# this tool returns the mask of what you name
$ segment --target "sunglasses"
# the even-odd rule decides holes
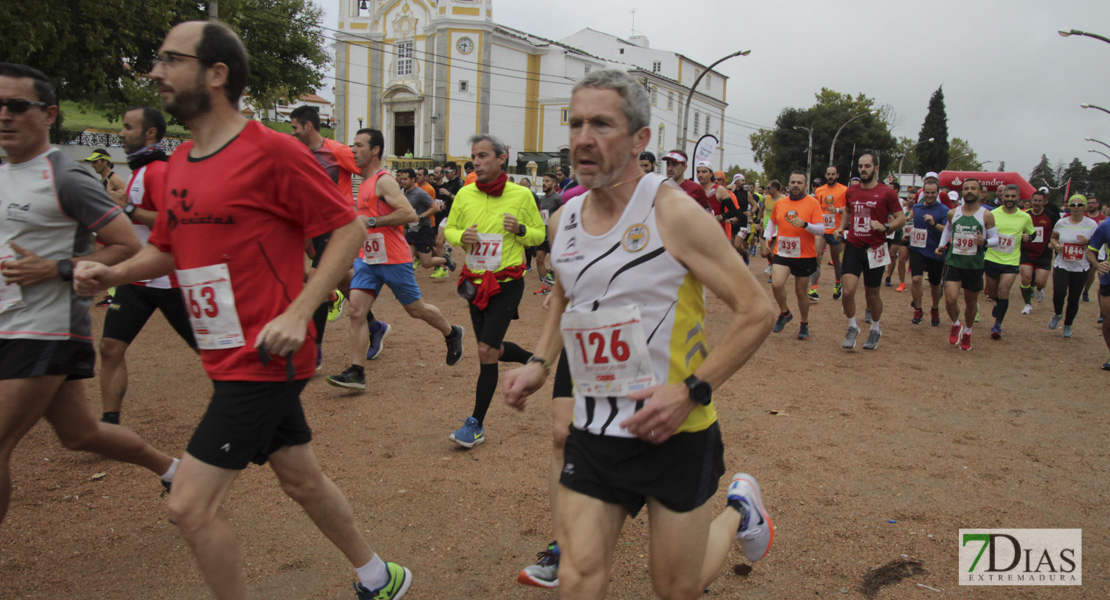
[[[1086,204],[1069,204],[1068,206],[1072,208],[1085,208],[1086,206]]]
[[[0,108],[6,108],[11,112],[17,114],[23,113],[30,109],[33,106],[41,108],[48,106],[47,103],[39,101],[33,101],[18,99],[10,99],[12,100],[0,101]]]

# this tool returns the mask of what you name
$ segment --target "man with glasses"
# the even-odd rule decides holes
[[[238,36],[222,22],[179,23],[166,35],[152,73],[168,112],[191,129],[194,139],[182,145],[169,161],[165,218],[157,220],[149,244],[135,257],[113,268],[82,262],[75,275],[79,292],[87,293],[109,285],[175,272],[187,300],[204,367],[214,382],[214,395],[189,444],[169,497],[169,513],[196,557],[198,566],[217,599],[246,599],[247,585],[234,528],[221,506],[240,472],[251,463],[269,462],[281,485],[355,567],[359,599],[400,599],[411,585],[411,572],[396,564],[383,562],[371,549],[354,520],[345,495],[322,473],[310,443],[312,436],[299,397],[314,369],[314,343],[306,337],[313,312],[343,276],[366,235],[350,204],[302,144],[246,118],[239,112],[239,100],[248,80],[248,56]],[[304,283],[303,244],[290,243],[330,232],[332,236],[313,277]]]
[[[160,475],[166,487],[173,479],[179,463],[154,449],[134,432],[118,425],[97,422],[89,407],[83,379],[92,378],[95,357],[88,296],[75,294],[71,286],[75,264],[116,263],[139,251],[141,244],[119,206],[114,205],[92,175],[49,143],[49,130],[59,111],[50,79],[36,69],[14,63],[0,63],[0,145],[7,154],[7,162],[0,166],[0,210],[5,217],[0,224],[0,518],[4,521],[12,492],[10,466],[13,449],[41,418],[48,420],[66,449],[94,452],[114,460],[138,465]],[[101,246],[94,250],[93,233]]]

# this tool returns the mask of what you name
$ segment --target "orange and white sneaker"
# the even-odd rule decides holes
[[[733,478],[727,493],[728,503],[742,513],[741,523],[736,536],[748,560],[754,562],[762,558],[767,552],[774,538],[774,526],[763,504],[760,488],[753,476],[745,473],[736,473]]]
[[[907,288],[907,287],[906,283],[902,282],[897,286],[896,291],[897,292],[904,292]]]

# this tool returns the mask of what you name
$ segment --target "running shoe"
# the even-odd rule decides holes
[[[868,350],[873,350],[877,349],[878,343],[881,336],[881,332],[877,330],[871,330],[863,346],[863,349]]]
[[[805,340],[809,338],[809,323],[804,322],[799,325],[801,326],[797,335],[797,339],[801,340]]]
[[[99,422],[104,423],[118,425],[120,424],[120,412],[103,412]]]
[[[1098,324],[1102,324],[1104,321],[1104,315],[1099,314],[1101,315],[1100,316],[1097,321]]]
[[[391,562],[385,562],[390,577],[389,581],[381,588],[374,590],[369,590],[358,583],[354,584],[357,600],[398,600],[405,596],[412,582],[412,575],[409,569]]]
[[[1038,303],[1043,303],[1045,295],[1043,289],[1039,289],[1035,292],[1035,296]]]
[[[429,277],[433,279],[445,279],[448,275],[448,270],[444,267],[437,267],[432,273]]]
[[[767,552],[773,541],[774,535],[774,526],[763,504],[760,487],[754,477],[745,473],[736,473],[727,491],[727,499],[729,503],[743,506],[741,523],[736,536],[748,560],[754,562],[760,560]]]
[[[95,307],[107,307],[112,305],[113,299],[111,295],[106,296],[100,301],[95,304]]]
[[[445,253],[444,256],[446,263],[445,263],[448,270],[452,272],[455,271],[457,265],[450,253]]]
[[[772,268],[772,267],[770,264],[765,268],[764,273],[765,274],[771,274]]]
[[[316,371],[319,372],[322,368],[323,363],[322,352],[322,346],[317,345],[316,350]]]
[[[548,270],[546,274],[543,278],[546,280],[548,285],[551,286],[554,284],[555,279],[555,275],[552,270]]]
[[[545,296],[551,294],[551,288],[545,283],[541,287],[541,288],[535,291],[533,295],[541,296]]]
[[[1048,329],[1053,330],[1057,329],[1059,325],[1063,318],[1063,315],[1059,314],[1055,314],[1050,320],[1048,325]]]
[[[903,292],[907,289],[907,285],[903,282],[897,286],[896,291],[897,292]]]
[[[1033,312],[1033,308],[1032,304],[1025,304],[1025,305],[1021,312],[1022,315],[1027,315],[1032,313]]]
[[[865,309],[865,322],[867,323],[871,323],[872,321],[872,317],[871,313],[869,309]]]
[[[936,327],[940,325],[940,316],[938,308],[932,308],[930,312],[930,316],[931,320],[930,322],[931,326]]]
[[[370,344],[366,356],[367,359],[372,360],[376,359],[380,354],[383,348],[384,340],[391,332],[391,326],[385,322],[377,320],[371,328],[370,334]]]
[[[478,424],[477,420],[471,416],[463,420],[464,425],[459,429],[450,434],[449,439],[466,448],[471,448],[484,442],[484,428]]]
[[[914,308],[914,315],[911,322],[916,325],[921,323],[923,319],[924,314],[923,309],[919,308]]]
[[[813,286],[808,292],[808,296],[810,300],[815,302],[819,300],[819,295],[818,291],[817,286]]]
[[[780,314],[777,319],[773,329],[773,332],[777,333],[782,331],[787,323],[792,320],[793,317],[789,310]]]
[[[991,329],[990,334],[990,338],[997,340],[1001,339],[1001,325],[996,323]]]
[[[839,300],[842,295],[842,283],[837,281],[834,285],[833,300]]]
[[[971,333],[965,333],[961,335],[960,344],[960,349],[966,351],[970,351],[972,348]]]
[[[892,287],[892,282],[890,277],[886,277],[884,283],[886,287]]]
[[[1109,355],[1106,361],[1102,366],[1101,369],[1106,371],[1110,371],[1110,357]]]
[[[557,542],[552,542],[545,550],[537,553],[537,562],[523,569],[518,576],[517,581],[521,584],[545,588],[554,588],[559,586],[558,574],[560,551]]]
[[[859,334],[859,329],[855,327],[849,327],[848,329],[842,346],[846,349],[851,349],[855,347],[856,341]]]
[[[952,345],[957,345],[960,340],[960,333],[962,329],[962,325],[958,323],[952,326],[949,337],[949,343]]]
[[[420,259],[418,258],[413,261],[413,268],[414,272],[418,270],[419,270],[421,263]]]
[[[328,322],[334,322],[341,316],[345,302],[345,298],[342,292],[334,289],[335,299],[330,301],[327,318]]]
[[[1072,336],[1072,327],[1067,325],[1064,325],[1062,333],[1062,337],[1067,338],[1071,338]]]
[[[1081,300],[1084,302],[1089,302],[1089,293],[1085,291],[1085,292],[1082,293]]]
[[[326,379],[327,383],[334,386],[350,389],[364,390],[366,386],[364,374],[359,374],[352,365],[339,375],[328,376]]]
[[[452,325],[453,337],[444,338],[447,346],[447,355],[446,362],[448,366],[452,366],[458,363],[463,354],[465,330],[460,325]]]
[[[980,314],[977,310],[977,312],[974,321],[976,323],[980,322],[981,319]]]

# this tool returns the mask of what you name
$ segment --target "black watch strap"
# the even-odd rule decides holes
[[[62,281],[72,281],[73,277],[73,270],[74,266],[71,259],[61,259],[57,261],[57,270],[59,277]]]

